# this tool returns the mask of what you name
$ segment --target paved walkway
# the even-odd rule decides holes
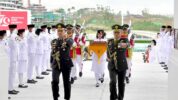
[[[146,64],[142,63],[142,57],[141,53],[134,53],[134,55],[132,73],[131,83],[126,86],[125,100],[168,100],[167,98],[167,94],[168,84],[167,86],[168,78],[168,74],[157,64]],[[95,81],[93,72],[90,71],[91,67],[91,63],[92,62],[88,61],[84,63],[84,75],[82,78],[78,78],[78,79],[72,87],[72,93],[71,100],[109,100],[109,85],[108,70],[106,70],[106,76],[104,84],[103,84],[98,88],[95,87]],[[51,88],[50,83],[51,79],[51,75],[47,75],[44,80],[39,81],[38,83],[33,85],[29,85],[29,89],[17,89],[21,92],[19,94],[15,96],[11,96],[11,100],[52,100]],[[64,100],[63,97],[63,91],[62,82],[60,85],[60,94],[61,96],[59,100]]]

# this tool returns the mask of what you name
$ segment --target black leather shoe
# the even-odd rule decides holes
[[[17,95],[18,93],[18,92],[11,90],[13,91],[8,91],[8,94]]]
[[[101,78],[99,79],[102,84],[104,82],[104,78]]]
[[[17,86],[20,88],[28,88],[28,85],[26,85],[22,84],[22,85]]]
[[[15,90],[12,91],[19,93],[19,91]]]
[[[48,69],[45,71],[50,71],[51,73],[52,69]]]
[[[27,80],[27,83],[34,84],[37,82],[38,81],[36,81],[32,79],[33,80]]]
[[[99,87],[101,85],[98,83],[96,83],[96,87]]]
[[[44,79],[44,77],[38,76],[37,75],[36,79]]]
[[[129,84],[130,82],[129,78],[127,76],[126,78],[126,83]]]
[[[49,75],[49,73],[45,72],[40,73],[43,75]]]
[[[74,82],[74,78],[71,78],[71,84],[75,83]]]
[[[82,77],[83,73],[81,72],[79,72],[79,76]]]
[[[76,77],[75,75],[74,80],[77,80],[77,76]]]

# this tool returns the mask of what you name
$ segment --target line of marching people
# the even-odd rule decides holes
[[[16,78],[16,74],[18,74],[18,79],[19,83],[18,87],[21,88],[29,88],[27,87],[29,86],[24,83],[32,84],[36,84],[37,80],[43,79],[45,78],[41,75],[48,75],[51,70],[50,66],[51,48],[51,44],[52,40],[58,38],[56,25],[52,25],[51,27],[47,27],[47,25],[43,25],[39,28],[36,29],[34,24],[27,25],[27,29],[18,29],[18,25],[14,24],[8,25],[9,29],[10,30],[0,30],[0,45],[2,45],[7,49],[5,49],[9,59],[9,74],[8,89],[8,93],[11,94],[15,95],[19,93],[14,87]],[[82,30],[81,26],[77,24],[77,25],[74,26],[70,24],[68,24],[66,30],[65,29],[66,34],[75,34],[71,36],[74,41],[74,43],[70,51],[70,56],[74,65],[71,70],[71,73],[70,78],[71,83],[72,85],[76,79],[77,81],[77,72],[79,73],[79,77],[83,77],[83,57],[82,59],[83,47],[85,46],[86,40],[86,34],[81,34]],[[26,82],[24,81],[27,76]],[[76,70],[79,69],[79,71]]]
[[[51,40],[56,37],[57,33],[56,28],[56,26],[52,26],[52,28],[46,26],[48,25],[42,25],[41,28],[35,29],[35,25],[31,24],[27,26],[27,30],[25,29],[17,29],[18,25],[14,24],[10,24],[9,26],[9,30],[0,30],[0,45],[2,45],[6,48],[6,52],[8,56],[9,60],[9,73],[8,90],[8,94],[12,94],[15,95],[19,93],[14,87],[16,78],[16,73],[18,76],[18,88],[28,88],[28,84],[27,86],[26,83],[30,84],[34,84],[38,82],[36,81],[45,78],[41,75],[46,75],[50,74],[46,71],[51,71],[50,66],[50,60],[51,44]],[[27,78],[27,79],[24,78],[28,77]]]
[[[171,51],[174,47],[174,34],[175,32],[173,28],[171,28],[173,27],[169,25],[167,26],[163,25],[160,29],[160,31],[157,35],[156,39],[151,41],[151,45],[149,45],[145,53],[146,54],[145,61],[145,62],[150,63],[156,63],[158,62],[166,71],[167,73],[168,71],[168,63],[171,52]]]

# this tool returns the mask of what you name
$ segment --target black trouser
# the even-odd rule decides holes
[[[125,81],[124,83],[125,80],[126,70],[122,71],[109,70],[110,80],[110,94],[111,92],[110,96],[110,100],[116,100],[118,97],[118,100],[123,100],[124,96],[125,88]],[[118,96],[117,94],[117,90],[116,86],[118,80]]]
[[[59,96],[59,78],[62,71],[63,78],[64,88],[64,99],[65,99],[69,100],[71,95],[71,91],[70,76],[71,68],[64,66],[65,67],[60,66],[63,67],[59,70],[58,68],[53,68],[52,71],[52,88],[53,96],[54,100],[57,100]]]

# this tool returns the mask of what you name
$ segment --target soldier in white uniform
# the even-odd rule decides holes
[[[157,48],[160,50],[158,50],[159,54],[158,52],[160,64],[165,64],[165,59],[164,52],[165,44],[165,40],[164,39],[166,26],[164,25],[163,25],[160,30],[160,37],[159,41],[161,41],[157,43],[160,43],[157,45],[161,48]]]
[[[102,55],[100,59],[98,59],[98,57],[93,51],[92,56],[92,69],[91,69],[94,73],[96,81],[96,87],[99,87],[101,82],[102,84],[104,81],[104,71],[106,68],[106,63],[107,65],[106,60],[107,57],[106,52]],[[104,41],[106,42],[105,38],[104,40],[105,35],[103,34],[105,33],[104,30],[98,30],[97,33],[96,38],[98,38],[93,41],[98,41],[103,42],[101,41],[105,42]]]
[[[166,67],[163,69],[168,70],[168,66],[167,66],[169,59],[171,51],[174,47],[174,37],[172,33],[172,26],[170,26],[168,25],[166,29],[165,42],[165,63],[164,67]]]
[[[153,40],[151,42],[151,50],[149,52],[149,63],[156,63],[157,59],[157,53],[156,42],[157,41]]]
[[[19,92],[20,91],[16,91],[14,88],[15,79],[16,75],[16,72],[18,60],[18,55],[19,51],[18,53],[19,50],[18,45],[17,30],[16,31],[17,25],[13,24],[11,25],[9,25],[10,33],[9,40],[8,38],[9,53],[10,61],[9,76],[9,80],[8,93],[11,94],[18,94]]]
[[[34,31],[33,32],[33,28],[36,26],[32,24],[28,25],[28,32],[29,30],[27,38],[28,50],[28,63],[27,78],[28,78],[27,83],[34,84],[37,82],[37,81],[33,79],[33,75],[35,64],[35,60],[36,56],[35,55],[37,46],[36,41],[37,41],[37,37]]]
[[[28,57],[27,42],[26,38],[24,36],[25,29],[19,29],[17,35],[18,35],[19,43],[19,51],[20,49],[19,53],[18,66],[18,70],[19,82],[19,86],[17,87],[22,88],[26,88],[29,86],[25,85],[24,84],[24,80],[23,82],[25,72],[27,71],[27,65]]]
[[[36,32],[35,32],[38,37],[37,38],[37,44],[38,48],[36,48],[36,52],[35,57],[36,55],[35,59],[36,57],[36,64],[35,62],[36,68],[36,72],[37,76],[36,74],[36,79],[43,79],[45,78],[41,76],[42,64],[43,59],[42,61],[43,57],[44,51],[44,45],[41,34],[39,34],[43,31],[41,29],[37,29]]]
[[[0,45],[3,45],[5,47],[5,51],[8,56],[9,54],[9,50],[8,46],[7,39],[5,39],[7,33],[6,30],[0,30]]]
[[[52,25],[52,28],[50,34],[51,32],[51,38],[52,40],[56,38],[57,38],[57,32],[56,25]]]
[[[48,46],[47,59],[47,70],[45,71],[52,71],[52,69],[50,67],[50,60],[51,46],[51,41],[53,40],[51,36],[51,27],[47,27],[48,30],[47,35],[47,40],[48,38],[47,42]]]
[[[42,65],[42,73],[40,74],[45,75],[49,75],[48,71],[47,73],[48,59],[51,59],[49,58],[48,58],[49,48],[50,44],[49,46],[49,38],[47,32],[47,25],[42,25],[41,27],[42,31],[41,34],[43,42],[44,47],[44,51]]]

